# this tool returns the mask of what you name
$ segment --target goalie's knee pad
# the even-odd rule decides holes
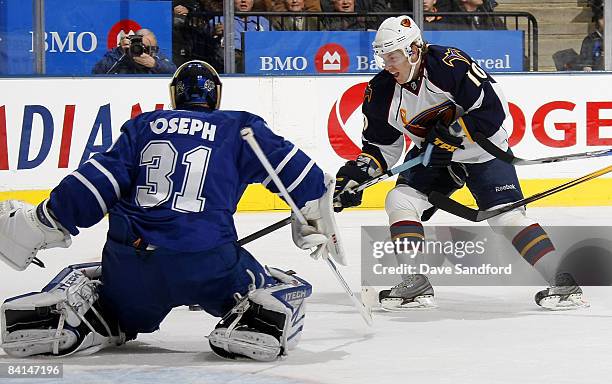
[[[34,259],[40,249],[59,247],[68,247],[71,243],[71,238],[67,231],[57,223],[47,208],[47,200],[35,207],[29,204],[15,200],[8,200],[0,203],[0,256],[8,265],[17,270],[25,270]]]
[[[278,280],[277,284],[255,289],[254,285],[245,297],[238,297],[238,303],[217,325],[215,329],[208,337],[212,350],[218,355],[225,358],[247,357],[258,361],[272,361],[285,354],[296,346],[301,336],[305,315],[305,299],[311,295],[312,288],[309,283],[290,272],[286,273],[274,268],[268,268],[269,273]]]
[[[98,300],[97,288],[101,271],[100,263],[75,264],[66,268],[39,292],[27,294],[8,299],[0,307],[2,322],[1,336],[2,342],[1,346],[8,355],[16,357],[23,357],[42,354],[65,356],[78,352],[86,354],[95,352],[107,346],[123,344],[124,338],[115,322],[107,322],[102,315]]]

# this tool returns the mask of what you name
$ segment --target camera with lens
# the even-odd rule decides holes
[[[130,36],[127,37],[130,41],[129,53],[131,57],[138,57],[142,55],[144,53],[148,53],[148,47],[145,47],[143,43],[143,37],[139,35],[134,35]]]

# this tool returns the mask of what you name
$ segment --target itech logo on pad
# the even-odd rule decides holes
[[[322,73],[340,73],[347,72],[350,62],[349,55],[344,47],[335,43],[329,43],[320,47],[315,56],[315,67],[317,72]]]

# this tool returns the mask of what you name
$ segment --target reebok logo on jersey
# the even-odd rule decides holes
[[[436,138],[433,144],[439,147],[440,148],[445,150],[449,152],[453,152],[459,147],[451,145],[447,143],[446,143],[438,138]]]
[[[516,188],[514,184],[505,184],[507,185],[500,186],[496,186],[495,189],[496,192],[499,192],[512,189],[512,190],[516,190]]]
[[[174,133],[186,135],[188,134],[193,136],[197,134],[200,135],[203,140],[214,141],[215,132],[216,130],[216,125],[212,125],[208,122],[204,122],[198,119],[193,119],[184,117],[182,118],[173,118],[169,119],[163,118],[159,118],[154,121],[150,122],[150,129],[156,134],[161,134],[165,132],[170,133]]]

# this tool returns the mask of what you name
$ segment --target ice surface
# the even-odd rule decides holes
[[[64,363],[64,378],[55,380],[29,379],[1,379],[1,383],[212,383],[362,383],[373,384],[396,383],[605,383],[612,377],[612,287],[587,287],[583,290],[593,306],[588,309],[565,312],[548,312],[534,305],[533,295],[541,287],[436,287],[436,296],[440,309],[399,314],[375,312],[373,328],[369,329],[354,310],[324,262],[310,260],[307,252],[297,250],[291,242],[289,228],[283,228],[246,246],[262,262],[269,265],[293,269],[312,283],[315,292],[309,301],[305,328],[301,343],[285,360],[269,363],[224,361],[213,356],[205,337],[218,321],[203,312],[190,312],[184,307],[173,310],[156,333],[140,335],[136,341],[89,356],[52,360]],[[107,225],[105,221],[75,238],[72,248],[50,250],[39,254],[48,267],[44,270],[32,265],[26,272],[17,272],[0,265],[0,299],[42,288],[63,266],[73,263],[98,260]],[[361,225],[387,225],[384,211],[351,211],[337,215],[351,265],[340,270],[357,293],[360,287],[359,240]],[[545,225],[611,225],[612,207],[530,208],[530,215]],[[240,235],[244,236],[284,217],[287,213],[244,213],[236,216]],[[454,217],[441,213],[435,216],[433,222],[439,224],[459,224]],[[17,360],[10,358],[0,351],[0,363],[31,363],[42,359]]]

